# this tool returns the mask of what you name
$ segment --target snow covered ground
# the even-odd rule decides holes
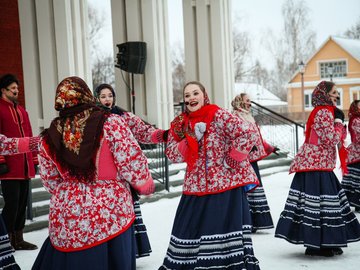
[[[343,270],[358,269],[359,265],[360,251],[360,242],[352,243],[346,248],[344,248],[344,255],[328,258],[304,256],[305,247],[298,245],[294,245],[280,239],[274,237],[274,229],[269,230],[259,231],[253,236],[253,241],[255,254],[259,261],[262,270],[273,270],[277,269],[296,270],[314,269],[319,270]],[[156,270],[162,263],[167,248],[173,221],[176,210],[180,197],[170,199],[162,199],[155,202],[142,204],[142,208],[143,218],[147,228],[153,251],[149,257],[141,258],[137,260],[137,269],[146,270]],[[284,205],[293,176],[285,172],[278,172],[274,171],[274,174],[263,178],[263,182],[269,204],[275,225],[284,206]],[[30,269],[40,249],[33,251],[16,251],[15,257],[22,270],[26,270]],[[25,239],[36,244],[40,247],[47,236],[47,229],[42,230],[25,234]],[[360,219],[360,214],[356,213],[358,219]]]

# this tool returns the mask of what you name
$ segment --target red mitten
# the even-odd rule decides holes
[[[155,185],[153,179],[151,178],[150,177],[143,186],[138,187],[134,188],[138,191],[139,194],[144,195],[149,195],[153,193],[154,193],[155,189]]]

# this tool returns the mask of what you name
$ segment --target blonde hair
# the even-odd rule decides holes
[[[234,110],[239,110],[237,109],[243,108],[243,109],[245,108],[243,100],[243,97],[247,95],[246,93],[242,93],[236,96],[235,97],[232,101],[231,104]]]

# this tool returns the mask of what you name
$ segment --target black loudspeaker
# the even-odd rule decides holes
[[[117,58],[117,62],[115,66],[121,69],[130,73],[143,74],[145,69],[147,52],[146,54],[146,42],[125,42],[127,43],[117,44],[118,49]]]

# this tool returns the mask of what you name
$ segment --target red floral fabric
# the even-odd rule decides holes
[[[254,171],[252,168],[248,159],[238,162],[236,168],[225,166],[224,161],[225,157],[233,150],[245,153],[249,152],[257,140],[257,134],[252,125],[246,122],[242,122],[240,119],[223,109],[219,109],[215,114],[213,119],[206,131],[203,139],[199,141],[198,157],[191,172],[187,167],[184,181],[183,190],[183,194],[203,196],[202,195],[218,193],[234,188],[251,184],[258,184],[258,180]],[[182,146],[186,145],[185,139],[179,141],[174,138],[175,131],[169,132],[168,145],[166,153],[169,159],[174,163],[185,162],[184,151],[180,151]]]
[[[117,115],[111,115],[104,124],[102,141],[97,153],[96,167],[99,171],[99,161],[102,160],[101,152],[105,140],[113,156],[113,162],[117,170],[116,178],[110,179],[96,179],[92,182],[84,182],[74,181],[68,171],[60,166],[49,154],[48,146],[44,140],[41,141],[39,159],[41,166],[40,175],[44,186],[52,195],[50,202],[49,225],[49,235],[51,242],[56,249],[67,252],[85,249],[102,243],[122,233],[131,225],[135,217],[130,187],[138,188],[143,186],[151,177],[145,156],[122,118]]]
[[[318,110],[314,117],[314,121],[311,130],[311,134],[308,141],[303,144],[290,166],[290,173],[308,171],[331,171],[335,168],[336,162],[336,145],[340,142],[343,131],[343,125],[340,123],[334,123],[334,117],[332,112],[325,108]]]
[[[347,164],[351,164],[355,163],[360,162],[360,117],[355,117],[350,121],[349,125],[349,129],[351,136],[351,144],[347,147],[348,153],[348,157]]]
[[[266,157],[271,154],[274,150],[274,147],[267,143],[262,137],[260,129],[256,122],[252,122],[246,119],[250,119],[248,117],[244,117],[244,113],[240,111],[237,110],[232,112],[235,115],[240,118],[244,121],[248,121],[249,123],[253,124],[258,136],[255,145],[257,149],[250,152],[249,154],[249,158],[250,162],[253,162],[258,161]]]
[[[149,124],[146,123],[139,117],[130,112],[124,112],[121,116],[127,124],[135,138],[139,143],[146,144],[155,143],[159,143],[163,142],[162,133],[163,135],[164,130],[155,128]]]

